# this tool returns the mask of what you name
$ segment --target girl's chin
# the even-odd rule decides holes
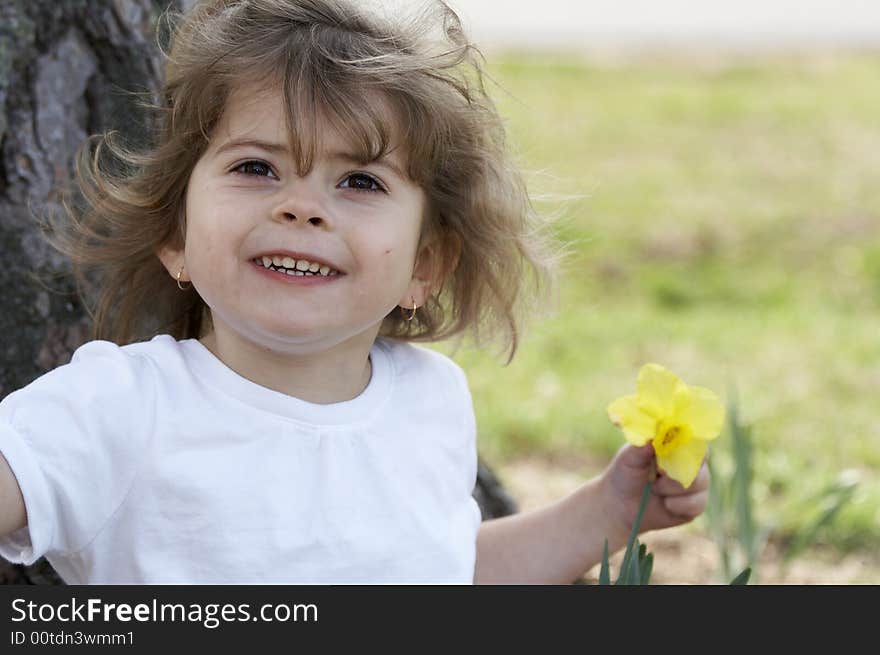
[[[234,339],[244,341],[259,349],[272,351],[303,352],[300,347],[305,347],[312,353],[331,348],[346,342],[371,345],[378,333],[386,314],[382,313],[384,307],[372,312],[366,311],[359,316],[332,311],[316,311],[315,307],[292,303],[288,306],[250,308],[254,313],[250,319],[244,319],[244,307],[234,312],[236,318],[221,319],[220,331],[235,333]],[[216,343],[216,336],[212,333],[202,339],[211,343]]]

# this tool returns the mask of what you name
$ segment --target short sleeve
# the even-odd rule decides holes
[[[468,483],[472,489],[470,501],[470,505],[473,517],[473,531],[475,535],[479,532],[483,519],[481,507],[473,494],[475,490],[479,464],[477,442],[477,429],[472,397],[466,375],[462,368],[452,361],[453,376],[458,393],[463,426],[466,440],[468,457],[467,476]]]
[[[50,371],[26,386],[6,396],[0,403],[0,451],[8,462],[22,491],[27,514],[27,526],[0,539],[0,556],[15,563],[30,564],[46,554],[66,554],[78,551],[90,542],[124,499],[143,461],[154,421],[154,383],[149,361],[108,341],[92,341],[77,349],[70,363]]]
[[[462,368],[453,361],[449,360],[454,381],[460,416],[463,423],[462,428],[465,435],[468,455],[468,465],[467,474],[471,487],[475,487],[478,465],[477,432],[476,419],[471,395],[466,375]]]

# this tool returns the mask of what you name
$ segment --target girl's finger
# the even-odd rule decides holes
[[[675,496],[698,492],[708,489],[710,480],[708,468],[704,461],[696,477],[693,482],[688,488],[684,488],[680,483],[664,474],[658,477],[654,484],[654,490],[658,495],[665,496]]]
[[[698,492],[684,495],[672,496],[666,497],[663,502],[665,507],[670,514],[680,517],[690,519],[694,518],[703,512],[708,502],[708,490],[703,490]]]
[[[617,457],[619,458],[620,464],[631,469],[638,470],[643,470],[649,467],[653,461],[654,455],[653,447],[650,443],[641,447],[637,447],[630,444],[626,444],[619,449]]]

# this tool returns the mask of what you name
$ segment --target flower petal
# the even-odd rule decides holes
[[[679,421],[689,425],[692,430],[694,438],[701,440],[714,440],[720,433],[725,419],[725,410],[723,405],[716,394],[709,389],[693,386],[687,386],[687,395],[679,394],[676,398],[676,414]]]
[[[641,409],[638,395],[632,395],[619,398],[611,403],[607,409],[608,416],[613,423],[621,428],[627,441],[636,446],[642,446],[655,437],[656,419]]]
[[[689,440],[665,455],[657,454],[657,465],[664,470],[669,477],[677,481],[686,488],[692,484],[701,466],[708,447],[706,441],[694,438]]]
[[[676,388],[685,385],[674,373],[655,363],[650,363],[643,366],[638,376],[637,383],[638,396],[640,405],[644,410],[657,418],[670,417],[675,409],[674,398]]]

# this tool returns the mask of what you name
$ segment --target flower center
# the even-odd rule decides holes
[[[678,436],[680,432],[680,428],[677,426],[673,426],[666,431],[662,438],[662,445],[665,446],[669,444],[675,440]]]
[[[661,421],[658,427],[653,443],[656,454],[663,454],[668,453],[680,447],[689,440],[690,433],[686,426],[675,424],[671,425]]]

